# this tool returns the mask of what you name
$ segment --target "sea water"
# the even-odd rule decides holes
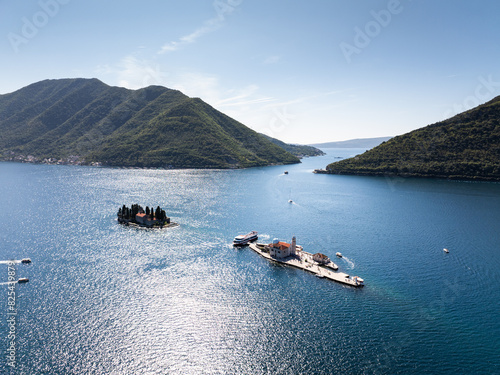
[[[14,264],[16,277],[29,277],[29,283],[15,285],[15,371],[8,362],[9,334],[9,284],[0,284],[0,372],[26,374],[496,374],[500,373],[500,184],[495,183],[312,174],[313,170],[364,150],[330,149],[326,156],[304,159],[302,164],[238,170],[170,170],[128,169],[0,163],[0,262],[31,257],[32,264]],[[307,252],[326,254],[338,264],[340,271],[363,277],[366,287],[358,289],[315,277],[304,271],[269,262],[248,248],[232,248],[233,237],[257,229],[260,242],[271,242],[274,237],[289,242],[294,235]],[[180,227],[160,230],[135,229],[117,224],[117,208],[135,203],[163,208]],[[8,264],[1,262],[0,283],[8,282]],[[334,257],[340,251],[345,258]]]

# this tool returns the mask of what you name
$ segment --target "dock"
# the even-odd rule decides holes
[[[298,268],[299,268],[314,274],[318,277],[322,277],[341,283],[356,287],[360,287],[364,286],[362,279],[356,276],[352,277],[348,274],[341,272],[333,271],[332,266],[321,265],[313,260],[313,255],[302,250],[298,251],[297,255],[281,259],[277,259],[271,256],[268,252],[264,251],[264,246],[261,244],[252,243],[248,246],[260,255],[268,260]]]

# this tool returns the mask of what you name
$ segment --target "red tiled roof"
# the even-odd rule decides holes
[[[279,248],[281,250],[283,250],[289,248],[291,245],[287,243],[279,241],[278,244],[274,244],[272,243],[267,246]]]

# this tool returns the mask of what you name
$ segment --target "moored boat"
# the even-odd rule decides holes
[[[325,264],[325,266],[332,269],[336,271],[337,269],[338,271],[338,266],[334,263],[330,261],[329,263]]]
[[[244,235],[239,235],[235,237],[233,241],[233,245],[238,246],[242,246],[254,241],[258,239],[258,233],[257,231],[253,231],[249,233]]]

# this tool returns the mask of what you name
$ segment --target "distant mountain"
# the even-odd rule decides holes
[[[264,134],[261,134],[273,143],[294,155],[300,158],[306,157],[317,156],[325,155],[325,153],[319,149],[315,147],[307,145],[288,144],[279,140],[268,136]]]
[[[388,176],[423,177],[475,180],[491,180],[500,181],[500,95],[489,102],[451,118],[391,139],[375,148],[353,158],[343,160],[327,165],[327,172],[334,174],[375,175]]]
[[[41,81],[9,94],[0,95],[0,159],[12,160],[82,164],[96,163],[112,166],[195,168],[235,168],[295,163],[301,162],[297,157],[277,146],[261,135],[215,109],[198,98],[190,98],[178,91],[158,86],[152,86],[137,90],[109,86],[96,79],[63,79]]]
[[[380,137],[376,138],[367,138],[355,139],[343,141],[332,142],[313,144],[311,146],[322,148],[361,148],[370,149],[377,146],[382,143],[392,138],[393,137]]]

